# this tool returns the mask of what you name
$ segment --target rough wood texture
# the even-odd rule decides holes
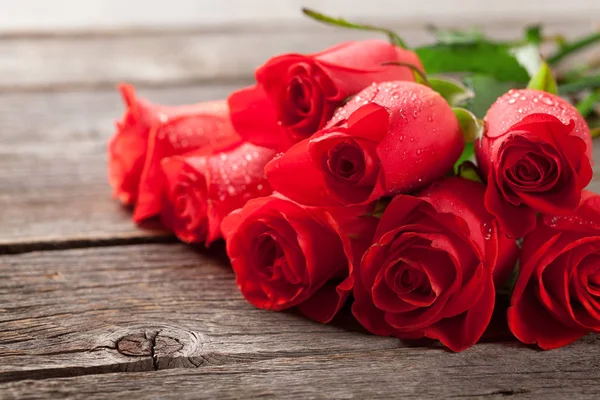
[[[240,295],[221,249],[198,253],[182,244],[108,247],[49,252],[38,252],[2,257],[0,273],[0,303],[3,308],[0,318],[0,381],[6,381],[122,371],[137,371],[229,363],[277,357],[326,354],[398,347],[400,342],[389,338],[377,338],[348,330],[314,323],[293,314],[264,312],[251,307]]]
[[[436,345],[425,347],[408,347],[396,339],[371,336],[344,326],[316,324],[294,313],[273,313],[255,309],[242,299],[235,285],[232,272],[220,257],[221,250],[195,252],[186,246],[174,244],[112,247],[22,254],[1,257],[0,287],[0,393],[9,398],[34,398],[71,396],[76,398],[145,396],[159,398],[269,397],[286,398],[327,397],[386,398],[405,395],[498,397],[516,395],[528,397],[577,395],[592,398],[600,394],[596,381],[600,378],[599,337],[591,335],[561,350],[543,352],[515,343],[485,343],[459,354],[449,352]]]
[[[195,370],[169,370],[144,373],[91,375],[83,377],[14,382],[0,386],[7,398],[29,398],[66,397],[80,399],[111,398],[223,399],[258,398],[293,399],[321,398],[330,399],[451,398],[504,399],[508,398],[553,399],[597,399],[600,394],[597,352],[590,352],[594,345],[590,343],[545,353],[529,349],[508,347],[502,344],[479,345],[472,350],[459,354],[450,354],[438,349],[394,349],[343,354],[291,357],[279,357],[263,361],[216,366],[203,366]]]
[[[158,240],[166,234],[156,230],[140,230],[131,222],[129,213],[110,197],[110,189],[107,184],[106,147],[107,140],[114,131],[114,121],[119,118],[124,108],[115,89],[91,92],[21,93],[0,95],[0,208],[0,253],[17,251],[41,245],[45,247],[65,247],[65,242],[75,245],[88,241],[117,243],[126,240]],[[238,85],[212,85],[167,89],[141,90],[140,94],[162,103],[173,104],[223,98]]]

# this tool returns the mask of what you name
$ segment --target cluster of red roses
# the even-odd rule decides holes
[[[510,277],[519,262],[519,273],[508,314],[509,328],[519,340],[549,349],[562,346],[591,331],[600,331],[600,196],[583,191],[592,178],[591,139],[587,125],[573,106],[555,95],[531,89],[509,91],[492,105],[485,118],[485,132],[475,145],[480,181],[454,176],[453,167],[465,145],[462,128],[449,103],[431,87],[415,82],[413,67],[423,70],[416,54],[379,40],[344,43],[314,55],[287,54],[271,59],[256,71],[256,85],[231,94],[227,100],[175,107],[158,106],[136,97],[132,86],[120,87],[128,108],[110,144],[110,180],[117,198],[134,208],[133,219],[138,222],[156,216],[184,242],[211,242],[223,236],[239,287],[246,299],[257,307],[278,311],[294,307],[319,322],[329,322],[352,295],[354,316],[369,332],[409,339],[426,337],[440,340],[447,347],[457,352],[477,343],[491,320],[497,291]]]

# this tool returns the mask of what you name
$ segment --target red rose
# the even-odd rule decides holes
[[[378,335],[389,335],[407,339],[426,337],[439,340],[452,351],[461,351],[476,343],[488,325],[494,308],[495,286],[508,277],[516,261],[517,249],[516,243],[500,233],[483,205],[484,185],[459,178],[450,178],[433,184],[418,196],[398,195],[389,204],[378,225],[373,245],[367,250],[355,275],[355,302],[352,312],[365,328]]]
[[[121,122],[117,124],[118,130],[109,143],[109,160],[110,182],[114,189],[116,197],[126,204],[135,204],[133,219],[137,222],[158,215],[161,205],[161,188],[158,183],[161,179],[160,161],[164,158],[207,147],[226,147],[239,141],[239,136],[234,131],[229,119],[228,107],[226,101],[215,101],[174,107],[153,105],[146,100],[136,98],[134,87],[124,84],[120,88],[128,108]]]
[[[184,242],[200,242],[205,241],[207,246],[213,241],[221,237],[220,225],[223,218],[230,212],[243,206],[249,199],[270,195],[271,189],[264,175],[264,166],[273,156],[275,151],[247,143],[243,143],[221,152],[208,151],[204,149],[180,156],[171,157],[163,160],[162,165],[165,177],[161,218],[164,224]]]
[[[439,94],[427,87],[416,83],[399,81],[375,84],[361,92],[352,100],[338,111],[328,126],[310,138],[297,143],[282,156],[269,163],[266,168],[267,177],[274,189],[295,201],[310,205],[345,205],[366,203],[387,195],[412,191],[427,185],[449,171],[462,152],[464,141],[458,122],[451,108]]]
[[[127,108],[120,122],[117,122],[117,131],[109,143],[109,181],[113,189],[113,196],[126,205],[131,205],[136,202],[138,193],[138,186],[143,169],[150,127],[157,121],[160,115],[169,115],[174,111],[174,107],[158,106],[154,105],[142,98],[136,98],[134,86],[123,84],[119,88]]]
[[[485,199],[486,208],[498,219],[501,229],[513,237],[522,237],[534,228],[537,212],[555,215],[566,215],[578,206],[582,191],[592,179],[591,137],[586,122],[574,107],[559,97],[540,91],[526,89],[509,91],[495,102],[485,116],[487,130],[476,150],[478,163],[488,182]]]
[[[513,334],[523,343],[536,344],[546,350],[564,346],[591,332],[600,332],[600,196],[589,192],[583,192],[580,206],[570,216],[540,216],[536,228],[524,238],[520,259],[520,273],[511,300],[511,306],[508,311],[508,323]]]
[[[235,272],[238,285],[245,298],[256,307],[277,311],[296,306],[307,316],[321,322],[329,322],[344,303],[352,290],[353,280],[353,262],[360,259],[362,252],[370,244],[377,219],[364,214],[369,210],[365,207],[335,208],[327,209],[302,206],[278,195],[272,196],[251,200],[240,210],[234,211],[223,220],[222,231],[227,243],[227,252]]]
[[[343,43],[319,53],[310,55],[290,54],[282,55],[271,59],[256,71],[257,85],[233,93],[229,98],[229,103],[233,125],[242,137],[258,145],[285,150],[294,143],[308,137],[325,125],[335,111],[346,99],[374,82],[397,80],[414,80],[413,73],[409,68],[398,66],[381,66],[386,62],[399,62],[408,63],[422,69],[420,61],[414,52],[402,49],[380,40],[368,40]]]

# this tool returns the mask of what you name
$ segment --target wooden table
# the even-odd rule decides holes
[[[221,49],[233,40],[224,33],[210,41],[193,32],[123,33],[99,35],[11,35],[0,39],[0,212],[0,398],[72,397],[77,398],[263,398],[387,398],[397,396],[502,398],[506,397],[593,398],[600,397],[600,339],[592,334],[563,349],[544,352],[511,341],[483,343],[457,355],[435,345],[414,348],[395,339],[366,335],[343,315],[331,325],[320,325],[292,312],[274,313],[255,309],[242,299],[220,244],[209,250],[186,247],[161,230],[141,230],[130,221],[130,214],[111,199],[106,179],[106,142],[123,107],[113,86],[117,80],[130,79],[142,86],[141,93],[157,102],[184,103],[223,97],[244,83],[251,66],[261,61],[234,53],[238,63],[215,62]],[[287,50],[272,34],[262,33],[253,38],[246,34],[237,45],[248,56],[259,38],[263,44],[262,56]],[[341,40],[338,33],[313,44],[319,47]],[[592,189],[600,192],[600,169],[596,166]],[[293,44],[306,40],[292,34],[284,39]],[[595,145],[596,160],[600,160],[600,142]]]

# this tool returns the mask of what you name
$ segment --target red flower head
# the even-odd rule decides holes
[[[433,184],[417,196],[399,195],[394,198],[385,211],[378,225],[373,244],[365,254],[355,276],[355,301],[353,313],[362,325],[375,334],[409,339],[426,337],[437,339],[453,351],[461,351],[476,343],[490,322],[495,302],[495,287],[507,279],[516,261],[517,247],[514,240],[510,240],[500,232],[483,205],[484,185],[459,178],[450,178]]]
[[[380,40],[368,40],[343,43],[319,53],[310,55],[288,54],[272,58],[256,71],[257,85],[234,93],[229,98],[233,125],[243,138],[259,145],[284,151],[294,143],[310,136],[325,125],[336,109],[350,96],[357,93],[374,82],[397,80],[414,80],[412,71],[408,67],[390,65],[382,66],[384,62],[404,62],[423,69],[418,57],[414,52],[402,49]]]
[[[205,241],[207,246],[213,241],[221,237],[220,225],[223,218],[232,211],[243,206],[249,199],[270,195],[271,189],[264,175],[264,165],[274,156],[275,150],[263,148],[247,143],[243,143],[220,152],[202,150],[164,159],[162,165],[165,177],[163,200],[161,215],[163,223],[183,241],[188,243]]]
[[[513,237],[522,237],[535,227],[537,212],[555,215],[566,215],[578,206],[582,191],[592,179],[591,137],[585,121],[574,107],[559,97],[538,90],[525,89],[509,91],[495,102],[485,116],[487,130],[476,150],[478,163],[488,182],[485,199],[486,208],[497,218],[502,230]]]
[[[267,177],[275,190],[300,203],[311,205],[339,205],[364,204],[387,195],[409,192],[425,186],[447,173],[461,154],[464,144],[463,136],[456,118],[450,106],[439,94],[425,86],[411,82],[398,81],[375,84],[364,90],[338,111],[326,128],[293,146],[282,156],[269,163],[266,168]]]
[[[564,346],[590,332],[600,332],[600,196],[584,190],[580,205],[571,215],[554,217],[548,216],[539,216],[535,229],[524,238],[520,259],[520,273],[512,297],[508,315],[509,326],[514,335],[524,343],[535,344],[546,350]]]
[[[121,122],[117,124],[118,130],[109,143],[109,161],[110,181],[116,197],[126,204],[135,205],[133,219],[138,222],[157,215],[160,211],[161,203],[161,189],[160,185],[161,177],[160,161],[164,158],[207,147],[225,147],[239,141],[239,137],[234,131],[229,119],[228,107],[226,101],[215,101],[175,107],[154,105],[143,99],[136,98],[134,87],[123,84],[120,88],[128,108]]]
[[[223,220],[222,230],[227,243],[227,252],[235,272],[238,285],[245,298],[256,307],[277,311],[297,306],[302,313],[320,322],[329,322],[348,298],[353,286],[353,267],[371,241],[377,219],[367,215],[368,207],[333,208],[328,209],[303,206],[275,194],[268,197],[251,200],[241,209],[233,212]]]

